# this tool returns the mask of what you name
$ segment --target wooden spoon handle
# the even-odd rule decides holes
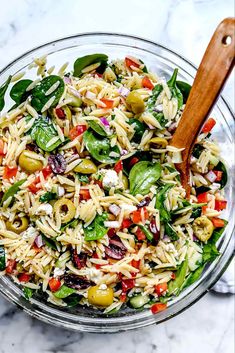
[[[235,18],[225,18],[219,25],[213,35],[204,55],[198,70],[182,116],[176,131],[174,134],[170,144],[178,148],[185,148],[182,154],[183,162],[179,165],[179,169],[182,173],[183,178],[182,183],[185,184],[188,174],[187,170],[189,166],[189,161],[193,146],[203,124],[215,103],[234,65],[235,61]]]

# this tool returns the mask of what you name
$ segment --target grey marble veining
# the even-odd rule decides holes
[[[234,15],[234,6],[232,0],[131,0],[120,0],[115,2],[108,0],[99,1],[63,0],[58,1],[52,0],[0,0],[0,70],[13,59],[26,51],[47,41],[77,33],[96,31],[119,32],[137,35],[159,42],[182,54],[196,64],[198,64],[216,25],[225,17]],[[40,322],[30,317],[4,299],[0,297],[0,353],[110,353],[153,353],[157,352],[172,353],[229,353],[234,351],[233,337],[234,327],[234,296],[209,293],[193,306],[180,315],[163,324],[125,333],[102,335],[71,332],[63,329],[56,328]],[[223,93],[230,103],[234,107],[234,97],[233,82],[231,78]]]

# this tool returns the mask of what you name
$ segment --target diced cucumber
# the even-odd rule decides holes
[[[135,296],[130,299],[130,304],[133,308],[138,309],[136,308],[140,308],[149,302],[150,299],[149,296],[140,294]]]

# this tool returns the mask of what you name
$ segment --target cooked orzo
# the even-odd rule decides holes
[[[22,289],[26,298],[30,299],[36,292],[45,295],[48,301],[58,306],[86,305],[101,309],[106,313],[114,313],[127,305],[135,309],[150,308],[155,313],[165,309],[169,300],[200,278],[205,266],[219,255],[216,244],[227,222],[221,218],[221,213],[226,207],[223,191],[227,178],[226,168],[220,158],[218,145],[209,138],[216,120],[209,118],[198,137],[191,160],[191,196],[187,198],[175,165],[181,159],[181,151],[168,145],[181,117],[190,89],[189,84],[177,80],[177,68],[169,80],[150,72],[141,60],[131,57],[110,62],[105,54],[95,54],[76,59],[72,73],[67,71],[67,63],[54,75],[55,67],[47,68],[47,57],[36,58],[28,69],[36,68],[38,77],[34,82],[19,75],[9,78],[0,89],[0,111],[4,108],[4,95],[8,93],[15,105],[6,113],[1,113],[0,121],[0,273],[11,277]]]

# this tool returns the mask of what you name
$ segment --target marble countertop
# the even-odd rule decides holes
[[[0,0],[1,9],[0,14],[0,70],[12,60],[26,51],[47,41],[77,33],[96,31],[118,32],[137,35],[159,42],[182,54],[196,64],[198,64],[215,27],[223,18],[234,15],[234,5],[232,0],[223,1],[219,0],[120,0],[116,3],[109,0],[98,1],[64,0],[57,1],[49,0],[12,0],[8,2]],[[195,353],[199,351],[203,353],[229,353],[234,351],[233,335],[234,329],[234,295],[221,295],[211,292],[189,309],[180,315],[163,324],[125,333],[102,335],[70,332],[66,330],[55,328],[31,318],[4,299],[0,297],[0,353],[73,353],[77,352],[88,353],[96,351],[96,353],[116,352],[137,353],[153,353],[157,352],[172,353]],[[234,107],[234,91],[233,86],[234,80],[230,79],[224,90],[224,95]]]

